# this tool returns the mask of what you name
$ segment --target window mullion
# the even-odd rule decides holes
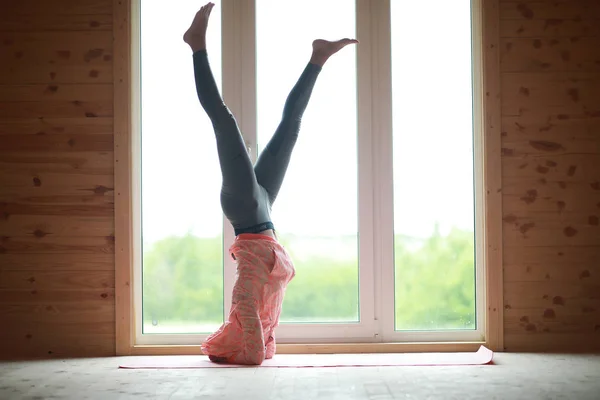
[[[223,99],[236,118],[246,144],[251,151],[251,159],[255,162],[256,152],[256,105],[255,74],[255,25],[254,0],[223,0],[221,4],[222,12],[222,81]],[[236,266],[229,254],[229,250],[234,238],[233,228],[224,216],[223,223],[224,310],[225,318],[231,306],[231,298],[235,277]]]
[[[389,340],[394,328],[395,312],[394,245],[393,188],[393,163],[392,118],[391,43],[390,6],[390,0],[370,0],[371,6],[371,44],[373,48],[371,77],[372,87],[372,127],[373,145],[374,219],[375,269],[377,273],[377,301],[380,318],[380,323],[382,340]]]
[[[361,42],[357,49],[357,72],[358,158],[358,189],[359,227],[359,245],[360,319],[362,323],[372,324],[374,337],[377,341],[381,336],[378,322],[380,318],[377,307],[378,301],[377,278],[378,274],[376,269],[374,241],[375,232],[374,223],[374,182],[375,175],[373,167],[374,162],[372,125],[373,115],[373,82],[372,59],[373,49],[371,11],[371,0],[356,0],[356,25],[357,37]]]

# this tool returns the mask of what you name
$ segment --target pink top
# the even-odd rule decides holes
[[[266,358],[271,358],[275,352],[275,338],[274,331],[278,324],[285,292],[287,285],[296,274],[289,253],[272,237],[260,234],[242,234],[237,236],[235,241],[229,250],[237,265],[237,278],[233,289],[232,304],[228,320],[214,333],[208,337],[201,347],[204,353],[221,362],[258,365]]]

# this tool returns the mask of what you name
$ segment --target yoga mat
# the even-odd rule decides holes
[[[311,367],[339,367],[362,366],[445,366],[468,365],[482,365],[491,363],[493,358],[493,352],[482,345],[477,352],[465,353],[406,353],[334,354],[276,354],[273,359],[265,360],[260,367],[290,367],[294,368]],[[118,367],[125,369],[184,369],[207,368],[224,368],[257,367],[255,366],[243,366],[227,364],[217,364],[209,361],[207,356],[141,356],[129,357]]]

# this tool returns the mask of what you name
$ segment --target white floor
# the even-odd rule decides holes
[[[170,370],[118,370],[119,358],[57,360],[22,362],[0,362],[0,399],[226,399],[282,399],[328,399],[369,399],[373,400],[406,399],[538,399],[600,400],[600,356],[521,354],[495,354],[495,365],[462,367],[376,367],[310,368],[269,368]]]

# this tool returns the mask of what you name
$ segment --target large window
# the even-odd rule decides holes
[[[307,110],[302,121],[301,131],[285,181],[273,209],[273,217],[281,241],[294,258],[297,274],[287,290],[281,322],[359,322],[358,206],[357,201],[356,49],[353,45],[333,57],[320,74]],[[276,0],[256,0],[257,59],[257,133],[259,149],[262,150],[279,124],[285,100],[308,62],[312,51],[312,41],[316,38],[335,38],[355,35],[356,30],[354,2],[346,0],[287,2]]]
[[[199,7],[195,1],[180,1],[169,5],[168,19],[164,17],[165,3],[143,0],[141,4],[141,91],[140,95],[141,125],[141,214],[143,250],[142,263],[142,333],[209,333],[223,322],[223,281],[222,220],[219,200],[220,180],[219,167],[212,125],[198,102],[193,79],[192,53],[180,38]],[[211,62],[217,82],[221,83],[221,52],[220,5],[218,0],[208,34],[208,47],[211,53]]]
[[[395,328],[402,330],[474,329],[476,325],[475,310],[475,243],[473,123],[473,108],[471,36],[471,10],[469,1],[452,1],[438,0],[431,2],[391,1],[393,137],[395,294]],[[423,20],[406,16],[428,14],[427,25],[436,29],[423,29]],[[436,13],[428,12],[433,7]]]
[[[280,240],[292,256],[298,273],[287,289],[278,335],[278,342],[470,341],[483,339],[482,232],[482,144],[476,109],[482,97],[477,89],[479,50],[471,38],[480,24],[469,0],[449,3],[443,0],[423,4],[402,0],[309,0],[305,1],[251,0],[241,2],[216,0],[208,31],[208,51],[212,69],[255,160],[279,125],[285,100],[310,58],[314,38],[336,39],[356,36],[362,43],[345,49],[331,58],[319,75],[282,188],[273,207],[272,217]],[[140,43],[139,65],[133,71],[140,81],[134,94],[140,127],[135,133],[141,151],[139,201],[133,205],[139,216],[139,263],[134,267],[137,344],[196,344],[217,328],[228,314],[235,267],[228,254],[234,233],[220,211],[219,194],[221,181],[213,129],[196,96],[190,49],[180,39],[200,5],[196,0],[170,2],[167,19],[163,5],[150,0],[136,0],[134,10],[140,29],[134,32]],[[425,27],[418,15],[429,15]]]

